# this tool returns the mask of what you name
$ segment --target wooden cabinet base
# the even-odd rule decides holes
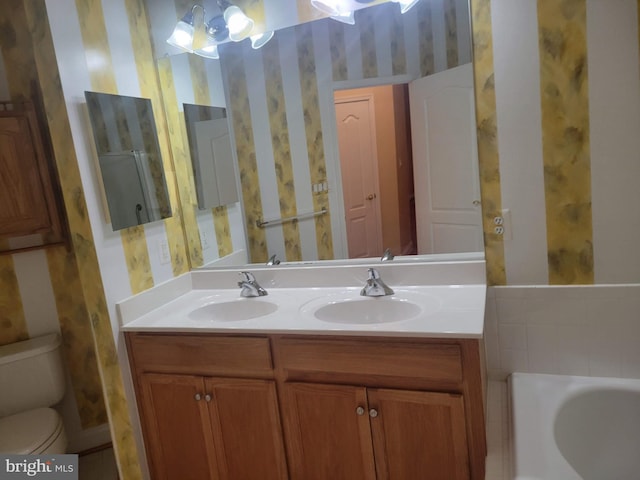
[[[480,340],[304,336],[251,336],[212,334],[191,335],[138,333],[127,332],[126,337],[151,471],[154,478],[257,480],[377,480],[484,480],[485,441],[483,377]],[[187,466],[192,473],[180,474]]]

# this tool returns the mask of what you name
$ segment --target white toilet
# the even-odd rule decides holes
[[[50,334],[16,343],[0,346],[0,453],[17,454],[61,454],[66,452],[67,440],[61,416],[53,409],[48,407],[57,404],[63,398],[65,389],[65,375],[60,350],[61,340],[59,334]]]

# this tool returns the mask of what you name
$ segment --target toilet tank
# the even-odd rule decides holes
[[[58,403],[64,395],[65,387],[65,372],[60,351],[61,340],[59,334],[55,333],[11,344],[0,346],[0,417],[40,407],[47,407]]]

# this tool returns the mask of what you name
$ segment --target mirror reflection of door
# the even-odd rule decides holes
[[[475,112],[472,64],[466,64],[461,66],[418,79],[409,84],[412,135],[413,145],[418,254],[456,253],[483,250],[483,239],[475,121]]]
[[[334,93],[338,142],[343,190],[346,231],[349,258],[379,257],[387,247],[396,255],[416,254],[415,220],[408,104],[407,85],[384,85],[380,86],[338,91]]]
[[[344,201],[345,219],[349,258],[364,258],[379,255],[382,249],[382,229],[379,205],[378,161],[376,143],[375,117],[372,94],[339,98],[335,99],[336,120],[338,128],[338,141],[341,163],[342,186]]]
[[[390,248],[394,254],[431,254],[482,251],[483,243],[475,125],[475,112],[471,63],[416,80],[407,85],[391,85],[336,91],[334,95],[349,258],[379,256],[385,248]]]

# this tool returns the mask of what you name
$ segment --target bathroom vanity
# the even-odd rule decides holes
[[[238,289],[220,289],[233,278],[237,282],[238,271],[213,277],[211,273],[192,272],[189,281],[171,289],[175,298],[167,303],[168,289],[128,300],[120,309],[152,478],[291,479],[311,480],[342,479],[484,479],[485,444],[482,333],[485,287],[471,275],[471,283],[443,285],[432,279],[417,285],[425,269],[392,267],[379,268],[383,277],[395,290],[395,295],[376,298],[360,297],[356,283],[366,278],[366,270],[356,265],[326,279],[314,271],[313,286],[304,285],[305,272],[254,272],[270,295],[257,298],[239,299]],[[158,298],[165,298],[162,307],[153,306]],[[417,313],[406,305],[417,305]]]

